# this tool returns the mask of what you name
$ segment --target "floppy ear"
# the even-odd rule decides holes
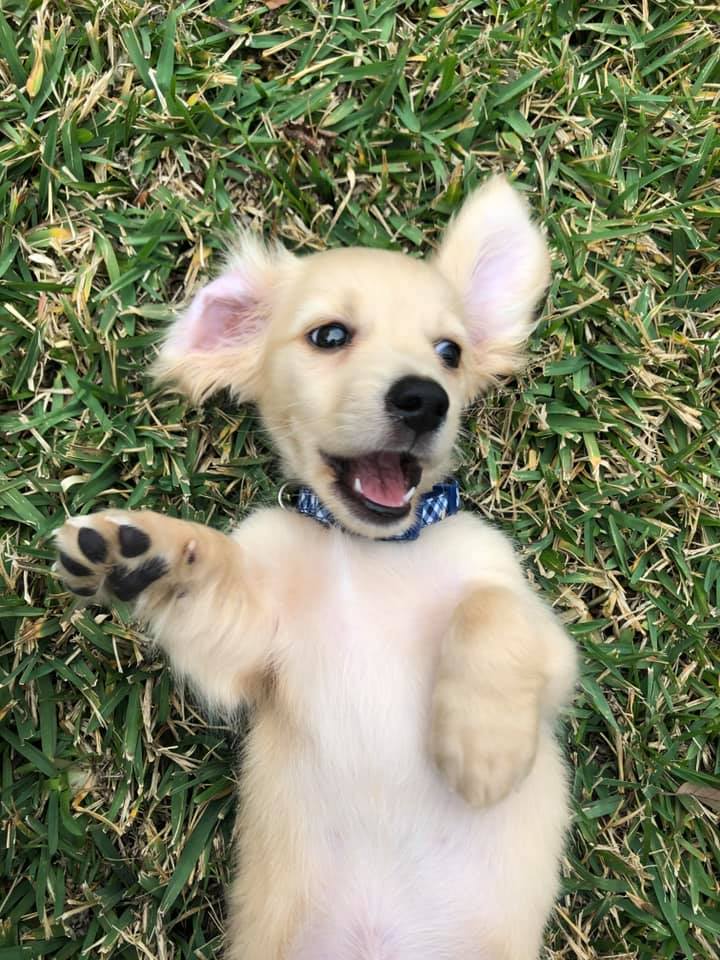
[[[522,196],[502,177],[493,177],[470,196],[448,228],[435,259],[435,265],[453,285],[460,296],[480,379],[511,372],[521,366],[523,346],[534,326],[533,317],[534,309],[549,283],[550,259],[543,235],[531,221],[529,209]]]
[[[189,306],[173,323],[151,371],[156,380],[169,381],[198,403],[218,389],[228,386],[240,400],[255,400],[266,332],[270,319],[274,292],[294,260],[292,255],[280,247],[269,250],[248,236],[242,238],[237,250],[228,260],[225,270],[196,294]]]

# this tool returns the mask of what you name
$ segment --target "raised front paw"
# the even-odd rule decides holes
[[[175,589],[182,567],[192,565],[195,559],[195,540],[178,534],[178,528],[191,526],[146,510],[137,512],[109,510],[89,515],[70,518],[56,534],[58,552],[57,573],[69,590],[78,596],[106,600],[135,601],[152,587],[156,589]]]
[[[476,592],[462,604],[456,615],[441,657],[432,702],[430,737],[430,749],[433,759],[452,787],[473,806],[484,807],[498,802],[526,777],[532,766],[537,747],[543,677],[528,649],[534,638],[532,625],[519,607],[517,598],[504,589],[484,589]]]
[[[437,685],[433,699],[430,744],[433,759],[452,787],[470,804],[477,807],[491,806],[502,799],[525,778],[531,768],[536,751],[538,731],[538,709],[533,706],[513,707],[510,702],[480,703],[477,690],[462,678],[445,678]]]

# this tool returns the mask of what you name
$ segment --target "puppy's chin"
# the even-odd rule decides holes
[[[347,531],[365,538],[381,540],[400,536],[412,527],[416,521],[417,504],[420,494],[416,493],[409,502],[402,516],[374,516],[348,503],[347,499],[337,493],[337,486],[333,484],[322,490],[315,488],[323,503],[330,511],[340,526]]]
[[[355,457],[343,457],[322,453],[308,480],[310,485],[341,526],[347,531],[367,538],[380,540],[401,536],[416,523],[419,498],[445,473],[444,464],[428,464],[409,454],[386,451],[377,451]]]

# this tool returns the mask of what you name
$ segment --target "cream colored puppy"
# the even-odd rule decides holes
[[[474,193],[449,228],[437,255],[423,262],[398,253],[364,249],[334,250],[301,258],[244,241],[223,274],[203,289],[171,329],[156,370],[197,400],[223,386],[256,404],[283,460],[286,475],[302,482],[301,509],[259,509],[230,535],[155,513],[110,511],[72,519],[58,533],[61,576],[77,595],[130,600],[173,666],[207,704],[230,712],[250,701],[255,717],[247,748],[238,829],[238,875],[228,903],[227,959],[236,960],[527,960],[537,957],[554,896],[568,815],[566,777],[552,727],[574,684],[575,654],[567,636],[529,586],[506,537],[473,513],[452,514],[452,488],[432,488],[447,475],[462,409],[495,375],[514,369],[550,272],[546,247],[520,196],[499,178]]]

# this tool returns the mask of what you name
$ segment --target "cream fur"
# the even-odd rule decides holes
[[[429,528],[413,543],[377,540],[407,527],[405,520],[381,531],[353,516],[338,498],[318,452],[326,443],[343,456],[383,447],[388,431],[382,400],[390,382],[411,373],[440,381],[451,399],[447,419],[423,454],[423,490],[447,471],[462,407],[490,377],[512,367],[548,274],[546,249],[523,204],[504,182],[492,181],[465,205],[434,261],[424,263],[396,254],[364,250],[333,251],[304,258],[255,250],[229,268],[243,278],[236,314],[228,305],[235,289],[225,274],[202,294],[170,334],[156,370],[197,398],[222,385],[257,403],[289,474],[311,483],[355,536],[279,509],[259,510],[229,535],[148,512],[99,514],[87,519],[112,547],[99,577],[117,560],[118,521],[144,529],[170,571],[141,594],[136,610],[179,673],[209,705],[231,712],[248,700],[254,707],[254,725],[247,745],[238,828],[238,872],[229,897],[227,959],[240,960],[529,960],[538,957],[545,924],[554,900],[568,814],[566,776],[553,731],[558,712],[571,696],[576,656],[567,636],[529,586],[509,543],[499,532],[468,512]],[[348,350],[325,356],[307,346],[306,332],[335,317],[353,325],[356,337]],[[444,369],[431,344],[440,337],[456,340],[465,351],[459,370]],[[202,318],[215,308],[221,298],[214,324],[228,322],[228,338],[202,349]],[[78,557],[78,524],[68,523],[57,536],[62,550]],[[489,284],[485,306],[477,283]]]

